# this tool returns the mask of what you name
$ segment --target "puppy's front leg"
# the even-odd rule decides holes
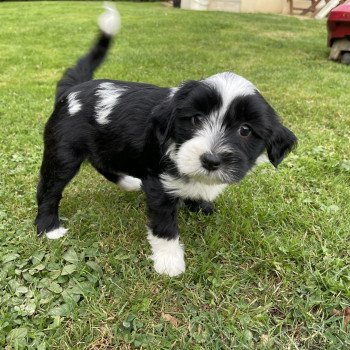
[[[151,258],[154,262],[154,267],[157,272],[161,274],[165,274],[171,276],[177,276],[185,271],[185,266],[183,246],[179,243],[179,235],[177,225],[177,205],[178,199],[171,196],[165,192],[159,178],[154,176],[149,176],[143,180],[143,188],[146,194],[148,209],[149,225],[147,237],[152,249],[152,253]]]
[[[184,202],[188,209],[193,212],[201,212],[206,215],[210,215],[214,213],[214,206],[212,202],[201,200],[197,200],[185,199]]]

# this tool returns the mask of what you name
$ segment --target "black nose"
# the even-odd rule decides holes
[[[209,153],[204,153],[200,158],[202,165],[204,168],[210,171],[217,170],[219,167],[221,162],[219,157],[213,154]]]

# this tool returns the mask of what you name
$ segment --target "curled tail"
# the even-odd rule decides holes
[[[104,59],[107,53],[113,38],[116,35],[120,28],[120,15],[114,6],[108,4],[104,6],[106,10],[99,18],[98,21],[99,27],[101,32],[95,44],[88,53],[79,59],[75,66],[68,68],[59,82],[58,82],[56,90],[55,104],[61,99],[70,88],[74,86],[92,79],[94,71],[97,69]]]

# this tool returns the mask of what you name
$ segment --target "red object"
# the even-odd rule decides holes
[[[343,4],[333,9],[330,13],[328,17],[327,23],[328,33],[328,46],[331,47],[334,41],[338,39],[350,39],[350,0],[348,0]]]

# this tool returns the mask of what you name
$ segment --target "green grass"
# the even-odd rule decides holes
[[[0,344],[0,348],[13,349],[292,349],[349,349],[350,335],[344,328],[342,317],[332,316],[332,309],[343,310],[350,305],[349,231],[350,221],[350,124],[349,113],[350,67],[327,61],[325,22],[278,16],[180,11],[157,4],[119,3],[124,25],[108,59],[96,76],[155,83],[164,86],[174,86],[186,79],[196,79],[230,69],[254,82],[299,138],[299,148],[282,163],[277,173],[268,164],[258,168],[239,185],[231,187],[217,200],[217,212],[211,218],[180,211],[179,227],[186,250],[187,272],[177,279],[156,275],[148,258],[150,249],[145,237],[145,201],[142,193],[132,194],[123,192],[105,180],[86,165],[65,191],[60,212],[70,230],[64,239],[57,241],[38,240],[32,223],[36,213],[35,190],[42,152],[42,130],[52,108],[55,85],[66,67],[72,64],[93,42],[96,31],[95,18],[100,12],[100,2],[72,2],[21,3],[0,4]]]

